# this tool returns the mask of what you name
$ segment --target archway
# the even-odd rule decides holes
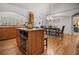
[[[73,33],[79,33],[79,13],[74,13],[76,14],[72,15],[72,23],[73,27],[72,30],[73,28]]]

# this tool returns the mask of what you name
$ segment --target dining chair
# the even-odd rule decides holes
[[[40,28],[44,28],[44,26],[40,26]]]
[[[46,28],[46,34],[49,35],[50,35],[50,28]]]
[[[58,36],[60,36],[62,38],[64,35],[64,30],[65,26],[62,26],[62,29],[58,31]]]

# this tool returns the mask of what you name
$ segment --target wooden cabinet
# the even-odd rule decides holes
[[[11,39],[16,37],[16,28],[14,27],[3,27],[1,28],[0,29],[0,40]]]
[[[25,43],[26,45],[23,46],[26,46],[26,49],[25,50],[27,51],[25,52],[26,54],[33,55],[35,54],[36,55],[36,54],[40,54],[44,52],[44,30],[32,30],[32,31],[24,30],[27,33],[27,35],[23,35],[26,36],[26,40],[24,42],[27,42]],[[22,43],[20,40],[22,40],[19,34],[20,34],[20,32],[22,30],[18,29],[17,31],[18,31],[17,35],[19,35],[19,36],[16,36],[19,37],[16,39],[17,40],[17,43],[21,50],[24,50],[22,49],[22,46],[19,45]],[[18,43],[18,42],[20,42]],[[27,40],[27,41],[26,41]],[[27,52],[27,53],[26,53]]]
[[[29,39],[28,37],[29,41],[28,39],[29,45],[29,52],[27,53],[32,54],[41,54],[43,52],[44,46],[44,33],[43,35],[44,31],[32,31],[34,32],[29,32]]]

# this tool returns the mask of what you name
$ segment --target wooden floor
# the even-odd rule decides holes
[[[74,39],[78,36],[69,35],[65,35],[63,39],[62,39],[58,37],[49,37],[48,41],[48,45],[47,52],[44,54],[53,55],[72,55],[76,53],[76,39]]]
[[[65,34],[63,39],[58,38],[60,37],[56,37],[50,36],[48,39],[48,46],[47,50],[46,47],[44,53],[41,54],[43,55],[71,55],[76,54],[76,49],[77,43],[79,40],[79,36],[78,35],[74,36],[76,35],[69,35]],[[16,44],[16,39],[9,39],[11,40],[0,41],[0,55],[22,55],[21,51],[19,50]]]

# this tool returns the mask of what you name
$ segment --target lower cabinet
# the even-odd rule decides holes
[[[0,40],[10,39],[15,38],[16,38],[16,28],[14,27],[4,27],[0,28]]]

